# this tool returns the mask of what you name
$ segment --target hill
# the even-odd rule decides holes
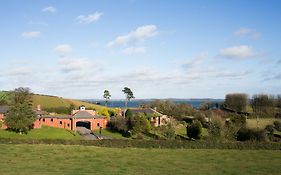
[[[33,97],[33,106],[36,107],[37,105],[41,105],[41,108],[44,109],[64,108],[69,108],[71,104],[75,105],[76,109],[77,108],[82,105],[86,106],[86,108],[89,108],[97,110],[98,112],[108,108],[103,106],[77,100],[73,99],[66,99],[61,97],[55,96],[44,95],[38,94],[34,94]],[[9,92],[7,91],[0,91],[0,102],[1,100],[5,100],[8,98],[9,94]]]

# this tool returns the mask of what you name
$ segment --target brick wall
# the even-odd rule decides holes
[[[56,117],[51,118],[47,117],[49,118],[42,118],[41,121],[42,125],[44,125],[58,128],[62,128],[70,130],[72,130],[72,120],[69,118],[54,118]]]

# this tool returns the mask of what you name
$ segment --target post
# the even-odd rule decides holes
[[[102,128],[100,125],[99,131],[99,135],[101,138],[101,136],[102,130],[101,132]]]

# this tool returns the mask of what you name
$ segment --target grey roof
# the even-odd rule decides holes
[[[8,110],[8,106],[0,106],[0,114],[5,114]]]
[[[78,118],[104,118],[104,116],[97,115],[93,115],[86,111],[78,111],[77,113],[73,115],[73,117]]]
[[[71,115],[60,115],[56,116],[48,115],[43,115],[42,118],[53,118],[64,119],[68,119],[72,118]]]
[[[162,114],[158,112],[151,108],[138,108],[136,109],[129,109],[131,110],[133,114],[139,113],[150,114],[155,114],[162,115]]]

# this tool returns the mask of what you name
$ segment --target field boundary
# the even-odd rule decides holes
[[[126,148],[130,147],[135,148],[155,148],[166,149],[164,148],[171,149],[223,149],[258,150],[281,150],[281,143],[265,142],[230,142],[226,143],[212,142],[192,141],[172,140],[126,140],[122,139],[106,140],[107,139],[101,140],[74,140],[52,139],[27,139],[29,140],[23,139],[16,139],[0,138],[0,144],[34,144],[69,145],[75,145],[94,146],[101,147],[122,148]]]

